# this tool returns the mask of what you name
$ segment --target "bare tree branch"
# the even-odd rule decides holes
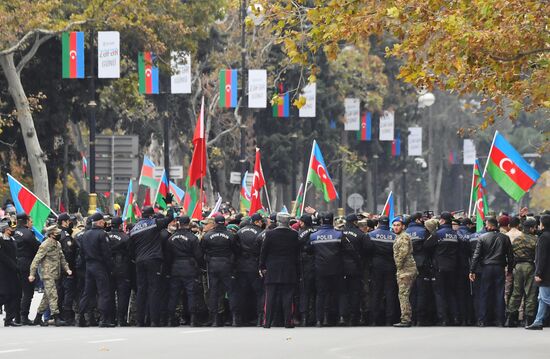
[[[510,57],[503,57],[490,54],[489,55],[492,59],[497,61],[504,62],[511,62],[516,61],[524,57],[535,54],[550,53],[550,48],[544,48],[540,49],[536,49],[524,52],[519,53],[514,56]]]
[[[31,48],[22,58],[17,65],[16,68],[17,73],[20,74],[22,69],[23,69],[36,53],[38,49],[42,44],[54,36],[52,35],[46,35],[42,37],[37,32],[35,40]]]

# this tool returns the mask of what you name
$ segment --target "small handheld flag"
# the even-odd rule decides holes
[[[488,157],[485,170],[506,193],[515,200],[519,201],[525,194],[536,182],[539,179],[540,175],[520,154],[498,131],[496,131]]]
[[[169,191],[172,195],[173,193],[174,198],[178,204],[181,204],[183,201],[185,195],[185,191],[176,185],[174,182],[170,181]]]
[[[169,191],[169,184],[168,179],[166,174],[166,170],[164,170],[161,179],[158,184],[157,192],[155,197],[156,201],[160,208],[166,209],[168,206],[164,199],[167,195]]]
[[[330,176],[320,149],[316,141],[314,139],[313,143],[308,170],[306,185],[307,187],[307,182],[312,183],[318,190],[322,192],[325,201],[329,202],[338,198],[338,194]]]
[[[139,180],[139,185],[143,185],[149,188],[157,188],[158,184],[157,180],[153,176],[155,165],[147,156],[144,156],[143,163]]]
[[[62,35],[62,78],[75,79],[80,79],[84,78],[84,62],[85,58],[84,45],[84,32],[64,32]]]
[[[263,208],[261,197],[261,189],[266,185],[261,164],[261,157],[259,148],[256,148],[256,154],[253,180],[251,192],[251,203],[249,213],[251,215],[255,213],[259,210]]]
[[[135,222],[136,220],[136,215],[134,212],[134,208],[133,204],[134,200],[134,196],[132,183],[132,179],[130,179],[128,187],[122,216],[122,220],[126,222]]]
[[[250,208],[251,195],[249,190],[248,189],[246,184],[246,180],[248,175],[248,171],[246,171],[241,183],[240,200],[241,204],[241,208],[245,210]]]
[[[391,222],[395,216],[394,201],[393,192],[391,191],[388,196],[387,200],[382,211],[381,215],[386,216],[388,217]]]

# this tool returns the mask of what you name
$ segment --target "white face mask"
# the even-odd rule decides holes
[[[169,227],[168,225],[168,230],[171,232],[175,232],[177,230],[177,226],[175,225],[170,225]]]

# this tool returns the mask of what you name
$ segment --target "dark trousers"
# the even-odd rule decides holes
[[[29,314],[30,308],[34,293],[35,286],[35,282],[29,282],[28,277],[30,273],[27,269],[27,271],[21,272],[20,277],[21,294],[20,309],[20,313],[22,317],[27,317]]]
[[[254,301],[256,305],[256,313],[259,314],[263,312],[264,298],[263,281],[257,272],[237,272],[234,280],[235,287],[233,291],[235,298],[235,308],[236,314],[243,315],[246,311],[245,305],[250,302],[247,297],[247,294],[251,292],[254,294]]]
[[[489,311],[490,309],[494,310],[494,318],[496,322],[502,324],[504,323],[505,309],[504,295],[505,283],[505,273],[504,268],[500,265],[484,265],[482,269],[481,290],[480,297],[478,321],[486,322],[489,316]]]
[[[98,308],[101,315],[101,319],[104,321],[108,321],[112,319],[111,297],[110,288],[109,273],[103,264],[95,262],[87,262],[84,292],[81,298],[79,308],[81,314],[89,312],[95,299],[96,295],[98,295]]]
[[[435,297],[438,320],[441,322],[448,322],[450,316],[453,320],[459,317],[458,311],[457,298],[456,283],[457,275],[456,271],[437,271],[435,277],[436,278],[435,285]]]
[[[209,288],[208,299],[208,303],[209,311],[214,314],[222,312],[222,308],[220,306],[220,297],[227,293],[229,298],[230,310],[234,312],[233,280],[230,273],[224,272],[208,272],[208,284]]]
[[[0,308],[4,305],[5,315],[5,321],[7,322],[11,321],[16,318],[17,310],[19,303],[19,295],[14,293],[12,294],[3,294],[5,295],[0,294]]]
[[[274,315],[279,309],[279,303],[282,308],[283,318],[285,326],[291,326],[294,310],[293,297],[295,285],[293,284],[266,284],[265,289],[264,321],[264,326],[271,326]]]
[[[353,274],[344,276],[340,297],[339,304],[339,309],[340,315],[350,319],[359,320],[360,316],[361,293],[363,286],[363,282],[361,274]]]
[[[76,275],[68,276],[64,275],[61,281],[63,296],[63,301],[61,307],[63,311],[68,312],[73,310],[73,305],[75,300],[76,290]],[[67,320],[68,318],[64,318]]]
[[[302,275],[301,282],[299,288],[300,291],[299,296],[299,309],[300,313],[304,316],[310,315],[310,318],[312,318],[314,314],[315,310],[315,299],[316,295],[315,280],[315,271],[312,269],[305,269]],[[304,320],[304,318],[301,319]]]
[[[392,271],[382,271],[374,269],[371,273],[372,282],[372,312],[373,314],[372,323],[376,322],[377,317],[380,313],[384,313],[384,317],[386,324],[392,324],[396,319],[396,309],[398,306],[398,294],[396,277],[396,273]],[[385,311],[382,310],[384,298],[385,298]]]
[[[338,304],[330,303],[331,300],[338,302],[341,291],[341,287],[343,279],[343,275],[319,275],[319,273],[316,277],[316,287],[317,291],[316,302],[316,321],[323,321],[325,314],[325,308],[338,308]]]
[[[160,290],[161,270],[162,260],[158,259],[140,261],[136,265],[136,273],[137,291],[136,300],[137,312],[136,317],[139,325],[144,325],[145,323],[146,314],[147,312],[152,325],[160,325]]]
[[[175,318],[176,308],[181,297],[182,290],[185,290],[187,298],[187,308],[189,313],[194,314],[198,312],[197,302],[199,293],[199,281],[198,277],[171,277],[169,283],[169,293],[167,309],[170,316]]]
[[[481,288],[483,280],[482,281],[483,276],[481,272],[477,272],[479,273],[476,273],[476,280],[472,283],[473,301],[473,305],[474,317],[476,320],[480,317],[480,313],[481,293],[482,293]]]
[[[469,280],[468,276],[468,272],[460,271],[459,270],[456,284],[457,292],[458,317],[461,323],[465,323],[469,321],[469,314],[471,306],[472,306],[471,302],[470,287],[471,282]]]
[[[120,322],[127,322],[127,317],[130,297],[131,289],[130,281],[129,277],[119,276],[113,276],[111,286],[111,297],[114,302],[116,297],[116,310],[117,320]],[[113,308],[115,307],[113,304]]]
[[[432,284],[431,278],[427,275],[419,275],[415,280],[413,287],[411,291],[411,304],[413,312],[413,318],[418,322],[425,323],[430,321],[431,316],[430,310],[430,306],[432,289],[431,282]]]

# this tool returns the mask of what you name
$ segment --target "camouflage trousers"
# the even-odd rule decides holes
[[[525,316],[533,316],[536,314],[537,296],[537,291],[534,285],[534,272],[535,268],[533,263],[517,263],[513,271],[513,279],[512,294],[508,303],[507,312],[511,313],[518,312],[523,298],[525,305]]]
[[[412,311],[410,301],[410,293],[417,274],[416,272],[397,272],[398,296],[400,305],[401,315],[401,322],[411,322],[412,318]]]
[[[56,315],[59,314],[58,303],[58,299],[57,284],[56,280],[50,279],[42,279],[44,287],[44,293],[42,299],[38,308],[38,313],[43,313],[49,308],[52,315]]]

